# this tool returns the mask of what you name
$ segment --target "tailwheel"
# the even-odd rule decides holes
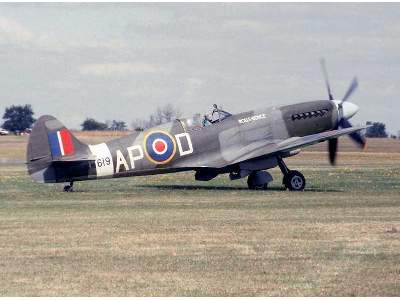
[[[268,188],[268,183],[273,180],[271,176],[268,172],[264,171],[253,171],[248,177],[247,181],[248,187],[251,190],[267,190]]]
[[[73,192],[73,181],[72,183],[71,181],[69,185],[65,185],[63,189],[64,192]]]
[[[288,190],[293,191],[303,191],[305,187],[306,183],[305,176],[304,178],[303,174],[298,171],[294,170],[290,170],[287,174],[285,174],[283,179],[283,183]]]

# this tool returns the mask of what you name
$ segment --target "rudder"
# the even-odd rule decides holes
[[[82,156],[88,153],[88,146],[77,139],[62,123],[52,116],[46,115],[39,118],[35,123],[29,138],[27,150],[27,158],[28,172],[34,180],[41,182],[58,182],[57,174],[54,167],[52,167],[52,163],[56,161],[62,161],[78,155]]]

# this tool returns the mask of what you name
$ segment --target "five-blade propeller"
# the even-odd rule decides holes
[[[336,130],[340,127],[341,128],[348,128],[353,126],[351,124],[345,116],[344,112],[343,107],[344,102],[351,96],[358,86],[358,82],[355,76],[341,101],[336,101],[333,96],[331,90],[327,72],[324,59],[320,59],[321,67],[330,101],[334,101],[338,108],[338,121],[334,129]],[[338,138],[328,140],[329,159],[331,164],[334,165],[336,161],[337,152],[338,146]],[[365,147],[366,142],[364,137],[358,132],[354,132],[349,135],[352,140],[361,148]],[[349,103],[345,104],[348,105]]]

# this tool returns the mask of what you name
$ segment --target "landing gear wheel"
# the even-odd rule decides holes
[[[248,188],[251,190],[267,190],[268,188],[268,182],[264,183],[257,183],[256,180],[256,174],[257,173],[253,172],[248,176],[247,182]]]
[[[284,176],[283,183],[288,190],[293,191],[303,191],[305,187],[306,183],[305,179],[303,175],[303,174],[298,171],[294,170],[291,170]]]
[[[73,192],[73,182],[72,182],[68,185],[64,186],[63,191],[66,192]]]

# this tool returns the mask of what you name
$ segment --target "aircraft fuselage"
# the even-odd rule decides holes
[[[181,119],[99,144],[82,146],[80,152],[93,159],[68,163],[69,167],[65,168],[64,162],[53,163],[47,174],[41,174],[43,182],[64,182],[157,174],[193,170],[201,168],[225,169],[236,164],[237,155],[243,152],[243,160],[251,149],[247,146],[267,141],[272,143],[294,137],[300,137],[333,129],[338,120],[338,113],[335,104],[331,101],[322,100],[250,111],[230,116],[219,122],[205,126],[194,124],[192,119]],[[35,167],[31,167],[30,173],[35,173]]]

